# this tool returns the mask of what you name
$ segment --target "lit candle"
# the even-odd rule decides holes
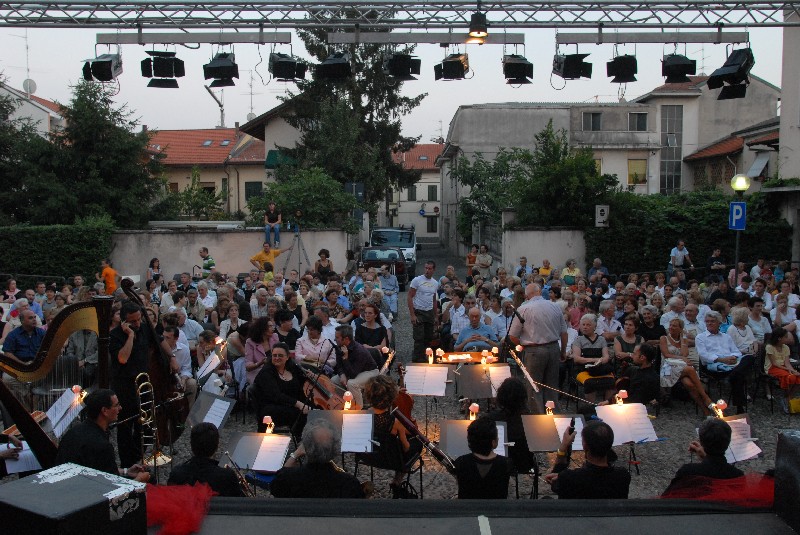
[[[479,405],[476,403],[472,403],[469,407],[469,413],[470,411],[469,418],[472,422],[476,419],[477,414],[479,411]]]
[[[387,354],[391,351],[390,350],[387,346],[383,346],[381,349],[381,351],[383,354]]]
[[[628,399],[628,394],[626,390],[621,390],[617,393],[616,398],[616,402],[618,405],[622,405],[624,403],[624,399]]]
[[[715,415],[718,418],[724,418],[724,411],[727,407],[726,401],[720,398],[717,402],[712,404]]]
[[[496,347],[492,347],[491,352],[492,354],[497,355],[499,353],[499,349]]]
[[[517,352],[521,352],[523,349],[522,345],[517,345],[516,344],[515,349]]]
[[[547,415],[553,415],[554,413],[555,404],[554,401],[550,400],[546,402],[545,406]]]
[[[345,391],[343,395],[344,405],[344,410],[350,410],[352,405],[353,398],[353,394],[349,391]]]
[[[71,391],[75,394],[80,394],[82,389],[80,385],[74,385],[73,387],[72,385]]]
[[[262,421],[266,426],[266,432],[267,434],[271,434],[273,432],[274,428],[274,424],[271,416],[267,415],[265,416],[264,416]]]
[[[439,348],[437,348],[435,352],[436,356],[439,357],[443,357],[445,353],[443,349]]]
[[[430,348],[426,348],[426,356],[427,354],[429,364],[433,364],[434,358],[434,354],[433,350],[429,347]]]

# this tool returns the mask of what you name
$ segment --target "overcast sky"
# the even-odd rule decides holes
[[[468,53],[473,77],[462,81],[434,82],[433,68],[445,55],[445,50],[435,45],[418,45],[416,54],[422,59],[422,72],[418,81],[405,83],[404,91],[410,95],[428,92],[421,106],[403,120],[404,135],[422,135],[421,142],[428,142],[441,134],[446,137],[449,124],[459,105],[496,102],[612,102],[618,99],[619,84],[611,84],[605,74],[605,64],[613,55],[613,45],[581,45],[579,52],[592,54],[586,59],[595,65],[592,80],[566,81],[550,75],[555,43],[555,30],[526,30],[526,47],[506,47],[505,52],[523,54],[534,64],[534,83],[517,88],[506,85],[502,75],[501,59],[505,49],[499,45],[470,45],[448,50]],[[139,63],[153,46],[124,45],[122,51],[124,69],[116,102],[127,104],[141,123],[152,129],[212,128],[220,124],[219,108],[203,87],[202,66],[220,49],[202,44],[198,50],[177,47],[178,56],[185,61],[187,75],[179,80],[180,89],[146,88],[148,80],[141,76]],[[83,60],[109,51],[106,46],[95,46],[95,35],[109,31],[46,29],[28,29],[30,76],[37,84],[37,96],[66,103],[71,95],[70,87],[80,79]],[[270,81],[266,62],[273,45],[248,45],[235,45],[235,53],[240,72],[236,87],[224,89],[226,126],[231,127],[238,121],[243,124],[251,111],[257,115],[279,104],[278,97],[286,91],[287,83]],[[638,82],[627,84],[624,97],[630,100],[662,84],[660,61],[662,56],[675,50],[674,45],[647,44],[619,46],[619,53],[635,54],[638,59]],[[782,30],[778,28],[750,29],[751,42],[756,62],[752,73],[776,85],[781,85]],[[0,27],[0,69],[13,87],[20,88],[26,76],[25,29]],[[678,45],[678,52],[697,60],[699,73],[702,65],[707,75],[723,64],[727,56],[726,45]],[[292,53],[308,58],[299,39],[294,35]],[[289,53],[290,45],[275,45],[275,51]],[[562,47],[562,52],[575,53],[576,47]]]

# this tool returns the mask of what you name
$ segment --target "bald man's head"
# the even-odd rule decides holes
[[[530,299],[534,297],[541,296],[542,291],[540,285],[536,283],[531,283],[526,286],[525,291],[526,299]]]

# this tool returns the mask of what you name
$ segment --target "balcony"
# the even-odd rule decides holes
[[[656,149],[660,148],[660,137],[658,133],[654,132],[622,131],[580,131],[572,132],[570,142],[573,147],[590,147],[598,149]]]

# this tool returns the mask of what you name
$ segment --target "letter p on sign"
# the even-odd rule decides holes
[[[746,222],[746,202],[730,202],[729,219],[729,230],[741,231],[745,230]]]

